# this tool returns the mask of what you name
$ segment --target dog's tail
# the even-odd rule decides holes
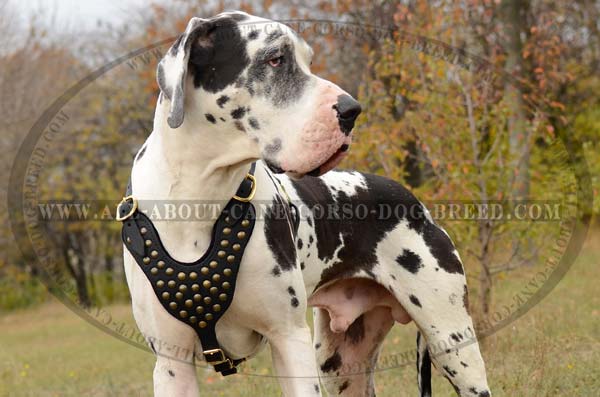
[[[417,333],[417,371],[418,375],[419,397],[432,397],[431,382],[431,360],[429,351],[424,337],[422,336],[420,330]]]

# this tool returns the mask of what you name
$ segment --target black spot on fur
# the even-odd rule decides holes
[[[484,391],[480,392],[478,397],[490,397],[490,392],[488,391]]]
[[[296,293],[293,287],[291,286],[289,286],[287,290],[290,295],[295,296],[296,296]]]
[[[175,373],[171,370],[168,370],[168,374],[172,377],[175,377]]]
[[[279,277],[281,274],[281,268],[280,270],[279,266],[275,266],[272,270],[272,272],[270,272],[274,275],[272,276]]]
[[[410,272],[416,274],[423,265],[420,256],[408,249],[404,249],[401,255],[396,258],[396,262]]]
[[[309,244],[311,244],[314,242],[314,238],[313,235],[310,235],[309,238]],[[308,220],[311,218],[307,218],[307,222],[308,224]]]
[[[267,209],[265,215],[265,226],[264,231],[267,242],[281,270],[288,271],[296,267],[296,251],[294,242],[290,232],[288,220],[291,219],[291,214],[288,206],[284,204],[280,197],[276,195],[271,204]]]
[[[303,245],[303,243],[302,239],[298,238],[297,243],[297,247],[298,249],[302,249]]]
[[[304,262],[301,262],[300,265],[301,270],[304,270],[305,269],[305,265]]]
[[[238,120],[235,120],[234,124],[236,128],[237,129],[242,132],[246,132],[246,130],[242,122]]]
[[[326,373],[335,371],[342,367],[342,361],[341,356],[337,350],[336,350],[331,357],[328,358],[321,366],[321,371]]]
[[[319,393],[320,389],[318,384],[314,384],[314,388],[316,393]]]
[[[348,388],[350,384],[349,380],[347,380],[341,385],[340,386],[338,392],[338,394],[340,394]]]
[[[249,116],[248,121],[250,125],[253,129],[258,130],[260,129],[260,126],[256,118],[252,117],[250,117]]]
[[[219,97],[216,102],[219,107],[222,108],[223,108],[224,104],[228,102],[230,98],[226,95],[223,95]]]
[[[152,341],[149,341],[149,343],[150,347],[154,354],[157,354],[157,352]]]
[[[450,336],[454,341],[459,342],[464,339],[464,336],[459,332],[455,332],[457,333],[451,333]]]
[[[396,280],[396,276],[392,274],[390,274],[390,277],[394,280]]]
[[[294,296],[291,300],[291,306],[295,308],[299,306],[299,300],[295,297]]]
[[[306,221],[308,225],[312,227],[312,222],[311,218],[307,216]],[[312,239],[312,235],[311,234],[311,239]],[[312,240],[310,241],[312,244]]]
[[[450,377],[454,377],[457,373],[457,371],[453,370],[449,367],[446,365],[444,365],[443,368]]]
[[[246,41],[242,37],[236,21],[245,16],[241,14],[229,14],[228,16],[212,19],[203,23],[190,34],[191,49],[188,67],[194,78],[194,87],[201,87],[209,92],[215,93],[221,91],[228,85],[234,82],[250,63],[246,48]]]
[[[277,153],[281,150],[282,144],[281,139],[276,137],[273,141],[265,146],[264,153],[267,155],[273,155]]]
[[[420,302],[418,298],[415,296],[411,294],[409,297],[410,301],[415,305],[419,307],[422,307]]]
[[[468,364],[467,364],[462,361],[460,361],[460,364],[465,368],[469,367],[468,366]]]
[[[222,117],[219,117],[220,120],[224,122],[226,121],[226,119]]]
[[[259,37],[260,31],[258,30],[252,30],[248,35],[248,40],[253,40]]]
[[[440,267],[449,273],[465,274],[461,263],[454,253],[455,248],[447,235],[437,226],[426,221],[423,233],[423,237],[426,244],[429,248],[431,253],[437,260]]]
[[[205,113],[205,118],[210,122],[214,124],[216,124],[216,120],[214,116],[211,114],[207,113],[206,115]]]
[[[235,109],[230,113],[233,119],[241,119],[245,114],[247,110],[245,107],[239,107]]]
[[[317,349],[317,350],[321,347],[321,343],[316,343],[315,345],[315,349]]]
[[[364,315],[361,315],[348,327],[345,333],[345,340],[349,340],[350,344],[356,344],[360,343],[363,339],[365,335]]]

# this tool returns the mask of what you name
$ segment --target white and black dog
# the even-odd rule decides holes
[[[157,78],[161,90],[155,114],[153,131],[136,157],[131,175],[132,191],[144,211],[144,200],[206,200],[227,202],[235,193],[253,161],[257,161],[255,202],[268,203],[265,217],[258,219],[239,268],[234,300],[216,326],[218,342],[231,358],[251,357],[269,341],[274,366],[285,396],[320,396],[319,379],[330,395],[374,396],[373,371],[382,341],[394,323],[414,321],[419,328],[418,349],[421,396],[429,395],[429,359],[452,384],[460,396],[490,396],[486,375],[467,305],[467,291],[462,263],[448,235],[436,225],[423,205],[406,188],[386,178],[355,172],[329,171],[339,163],[351,143],[351,130],[361,109],[357,102],[339,87],[310,73],[312,49],[286,25],[238,12],[228,12],[209,19],[194,18],[158,65]],[[149,281],[130,253],[125,249],[125,266],[136,322],[157,355],[153,387],[157,396],[196,396],[199,392],[193,363],[175,359],[159,346],[176,346],[201,353],[198,337],[191,327],[171,316],[161,305]],[[178,261],[193,261],[202,256],[211,243],[212,221],[154,221],[167,252]],[[323,216],[321,203],[350,204],[351,212],[360,205],[401,204],[410,210],[400,216],[374,218],[354,213],[346,218]],[[270,215],[271,208],[289,201],[302,208],[296,233],[287,220]],[[306,318],[306,309],[314,306],[314,343]]]

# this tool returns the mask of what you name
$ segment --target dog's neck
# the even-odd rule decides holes
[[[208,122],[202,113],[197,111],[187,111],[182,126],[172,130],[167,123],[169,104],[167,100],[157,103],[154,124],[154,130],[148,141],[146,159],[157,178],[148,182],[162,187],[159,195],[166,199],[177,200],[228,200],[236,191],[249,169],[249,164],[258,158],[259,148],[244,133],[222,125],[219,127]],[[152,192],[155,198],[157,192]]]

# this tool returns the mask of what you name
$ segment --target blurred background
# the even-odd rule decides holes
[[[290,23],[314,49],[313,72],[340,85],[363,103],[351,152],[341,167],[386,175],[404,183],[425,203],[499,203],[507,209],[517,200],[535,200],[548,215],[542,220],[531,214],[521,219],[466,219],[432,211],[456,243],[467,268],[471,306],[480,334],[489,335],[481,342],[495,396],[556,396],[597,395],[600,391],[600,305],[595,283],[600,256],[597,218],[600,159],[600,0],[536,0],[392,1],[346,0],[235,1],[32,1],[0,0],[0,337],[0,395],[113,396],[151,395],[153,355],[139,345],[129,345],[88,324],[53,297],[53,286],[44,286],[34,253],[20,251],[11,230],[7,200],[12,191],[8,180],[20,146],[41,114],[70,87],[114,59],[180,34],[192,16],[209,17],[223,10],[237,9]],[[39,176],[37,200],[119,200],[125,189],[133,157],[151,131],[157,91],[155,67],[169,43],[132,57],[99,76],[61,110],[69,126],[55,136]],[[60,259],[50,270],[62,274],[69,298],[85,311],[102,310],[118,325],[115,331],[130,340],[135,333],[123,271],[119,224],[90,220],[82,222],[49,222],[43,227]],[[201,390],[224,396],[279,396],[267,351],[244,367],[248,375],[222,379],[209,369],[198,368]],[[590,223],[590,227],[574,265],[550,295],[522,318],[495,332],[495,326],[519,310],[544,283],[531,284],[539,272],[556,268],[565,248],[560,238],[580,238],[573,228]],[[387,369],[376,374],[378,396],[416,396],[416,375],[412,364]],[[411,325],[393,329],[381,355],[388,358],[413,348],[415,328]],[[435,373],[434,390],[440,395],[454,395],[446,381]],[[576,209],[570,202],[585,189],[596,199]],[[583,187],[576,182],[589,173]],[[561,205],[558,217],[553,205]]]

